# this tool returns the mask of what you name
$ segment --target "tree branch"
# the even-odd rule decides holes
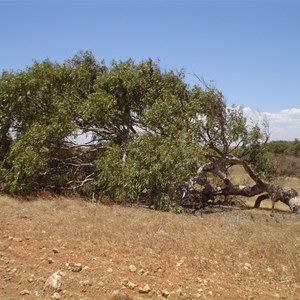
[[[255,202],[254,208],[257,208],[263,200],[270,198],[272,201],[272,210],[273,210],[275,202],[280,201],[289,206],[292,211],[296,212],[300,212],[300,197],[298,197],[298,193],[293,189],[280,187],[279,185],[266,183],[261,180],[253,171],[248,163],[244,160],[240,158],[232,156],[227,156],[216,159],[214,156],[209,155],[208,158],[212,161],[206,164],[205,164],[199,168],[195,176],[191,178],[188,182],[189,189],[193,194],[198,193],[201,199],[205,199],[207,201],[217,195],[222,195],[226,196],[231,195],[237,195],[249,197],[260,195]],[[234,185],[221,169],[229,165],[242,165],[246,173],[254,180],[255,184],[251,186],[239,185]],[[225,187],[217,189],[210,184],[207,178],[207,173],[212,173],[222,179],[225,185]],[[195,189],[195,184],[201,185],[203,189]],[[266,194],[261,195],[262,193]]]
[[[93,182],[95,180],[92,176],[96,175],[93,173],[92,173],[88,175],[87,174],[86,178],[81,181],[70,181],[66,184],[69,185],[76,184],[76,185],[68,187],[63,187],[60,189],[65,190],[75,190],[80,188],[89,183]]]

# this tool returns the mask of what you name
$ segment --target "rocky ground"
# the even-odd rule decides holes
[[[228,207],[221,207],[208,208],[202,216],[182,215],[152,211],[144,208],[112,206],[91,203],[78,199],[53,198],[30,201],[22,201],[6,197],[0,197],[0,299],[162,299],[300,299],[300,216],[286,211],[277,211],[272,218],[268,209],[247,209]]]

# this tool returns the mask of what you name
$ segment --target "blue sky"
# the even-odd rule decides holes
[[[1,42],[0,69],[23,69],[35,60],[49,59],[55,61],[62,62],[81,50],[91,50],[99,60],[104,59],[107,63],[113,59],[122,60],[132,58],[136,61],[149,58],[159,59],[162,69],[186,69],[186,81],[191,84],[196,83],[196,78],[190,74],[196,74],[208,81],[212,80],[223,93],[228,105],[234,104],[249,108],[244,111],[253,117],[258,112],[265,113],[270,122],[273,139],[289,139],[300,138],[300,1],[231,1],[227,0],[219,1],[158,0],[122,1],[42,1],[6,1],[0,0],[0,38]],[[277,131],[272,133],[272,127]]]

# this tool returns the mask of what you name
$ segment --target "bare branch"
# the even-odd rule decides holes
[[[210,155],[206,157],[212,162],[205,164],[198,169],[197,174],[188,181],[189,188],[192,194],[198,194],[201,199],[207,201],[214,198],[217,195],[222,195],[226,196],[231,195],[236,195],[250,197],[260,195],[255,202],[254,208],[257,208],[263,200],[270,198],[272,201],[272,212],[274,208],[275,202],[280,201],[289,206],[292,211],[296,212],[300,212],[300,198],[295,190],[290,188],[284,188],[278,185],[263,182],[253,171],[248,163],[244,160],[240,158],[232,156],[227,156],[216,159],[214,156]],[[227,166],[231,166],[234,165],[242,165],[245,171],[255,183],[253,186],[238,185],[234,185],[222,170]],[[217,189],[212,187],[207,178],[207,173],[212,173],[222,179],[225,185],[225,187]],[[194,189],[195,184],[201,185],[203,188],[199,190]],[[262,193],[266,194],[261,195]]]
[[[75,190],[80,188],[89,183],[90,183],[94,182],[95,178],[91,177],[95,175],[96,174],[92,173],[88,175],[87,174],[86,178],[81,181],[70,181],[66,184],[69,185],[70,185],[70,187],[62,187],[63,190]],[[71,185],[75,184],[76,185],[72,186]]]

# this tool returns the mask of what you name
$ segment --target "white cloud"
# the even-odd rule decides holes
[[[244,113],[248,120],[256,123],[260,123],[264,120],[268,121],[271,137],[270,135],[271,140],[294,140],[295,138],[300,139],[300,108],[294,108],[281,110],[279,113],[261,112],[255,111],[248,107],[245,108],[243,108]]]

